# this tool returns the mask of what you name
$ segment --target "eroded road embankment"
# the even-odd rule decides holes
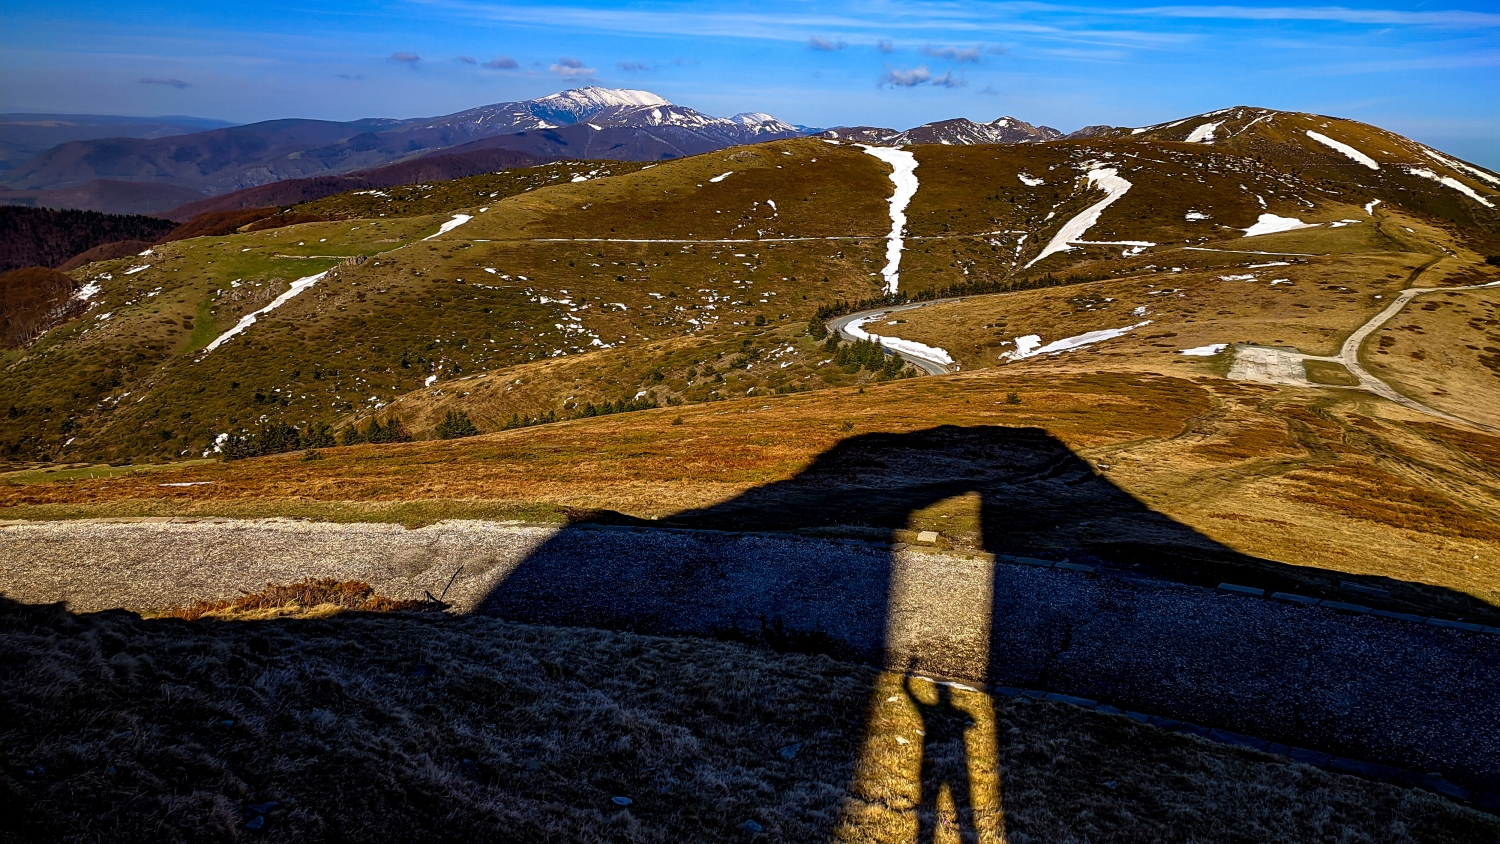
[[[150,609],[221,597],[310,576],[363,579],[394,598],[438,593],[462,565],[447,599],[458,608],[526,622],[624,628],[672,635],[762,630],[763,620],[786,631],[819,631],[801,641],[900,668],[988,683],[1050,690],[1351,757],[1443,774],[1484,791],[1500,791],[1500,637],[1280,603],[1107,572],[1088,574],[856,543],[767,535],[450,522],[410,531],[390,525],[340,525],[273,520],[254,522],[120,523],[33,523],[0,527],[0,592],[30,603],[66,600],[75,610]]]

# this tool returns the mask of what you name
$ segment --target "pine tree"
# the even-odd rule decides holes
[[[444,420],[436,427],[435,432],[440,439],[453,439],[474,436],[480,433],[466,412],[450,410],[446,413]]]

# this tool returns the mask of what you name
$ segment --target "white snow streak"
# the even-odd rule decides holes
[[[1189,134],[1185,140],[1188,143],[1195,143],[1199,142],[1208,143],[1213,143],[1215,132],[1222,122],[1213,122],[1201,125],[1196,128]]]
[[[124,272],[124,275],[130,275],[138,273],[150,268],[150,263],[145,265],[139,266],[128,269]]]
[[[1122,196],[1132,187],[1130,182],[1118,176],[1116,168],[1095,168],[1089,172],[1087,177],[1090,183],[1105,190],[1108,195],[1067,222],[1040,253],[1027,264],[1028,268],[1052,254],[1073,248],[1069,243],[1078,239],[1097,222],[1104,209]]]
[[[266,306],[241,318],[235,326],[222,334],[203,349],[203,354],[210,353],[231,338],[255,323],[259,317],[279,307],[313,285],[325,276],[327,271],[295,280],[287,290]]]
[[[1314,140],[1327,146],[1343,154],[1353,160],[1373,170],[1379,170],[1379,165],[1375,160],[1362,152],[1348,145],[1311,130],[1306,130],[1307,136]]]
[[[1366,204],[1364,207],[1365,212],[1369,215],[1373,215],[1373,211],[1376,205],[1381,204],[1382,200],[1376,199]]]
[[[1016,351],[1001,354],[1002,359],[1019,360],[1045,354],[1056,354],[1106,340],[1119,337],[1133,330],[1148,325],[1152,322],[1148,320],[1136,324],[1119,328],[1099,330],[1055,341],[1041,346],[1039,335],[1028,335],[1016,338]]]
[[[907,220],[905,210],[918,188],[918,180],[914,172],[918,164],[912,152],[901,149],[860,145],[865,152],[892,166],[890,179],[896,187],[889,201],[892,226],[887,243],[887,263],[882,272],[888,293],[896,293],[898,288],[901,253],[904,247],[904,231]]]
[[[422,240],[430,240],[448,232],[466,223],[472,219],[473,216],[459,213],[454,215],[452,219],[442,224],[438,232]]]
[[[1461,192],[1487,207],[1493,208],[1494,204],[1481,196],[1469,186],[1449,176],[1442,176],[1430,170],[1423,168],[1408,168],[1409,173],[1438,182]]]
[[[1270,213],[1260,215],[1257,223],[1245,230],[1247,237],[1288,231],[1311,227],[1315,225],[1302,222],[1296,218],[1282,217]]]
[[[1181,350],[1180,349],[1179,354],[1190,356],[1201,356],[1205,357],[1215,355],[1221,352],[1228,347],[1228,343],[1218,343]]]
[[[722,181],[729,176],[733,174],[733,171],[729,171],[709,179],[709,182],[713,183],[717,183]]]
[[[1044,179],[1033,177],[1026,173],[1023,172],[1018,174],[1019,180],[1024,184],[1031,187],[1039,186],[1044,184]]]
[[[883,312],[849,322],[843,330],[860,340],[871,340],[888,349],[949,366],[954,364],[953,358],[943,349],[907,340],[870,333],[862,329],[865,324],[884,317],[887,313]]]
[[[1496,185],[1500,185],[1500,179],[1490,173],[1457,160],[1446,157],[1426,147],[1424,151],[1429,157],[1454,169],[1468,172]]]

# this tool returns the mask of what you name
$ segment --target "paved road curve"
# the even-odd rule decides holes
[[[891,306],[861,311],[838,317],[828,323],[828,329],[847,341],[860,340],[848,331],[849,324],[859,319],[872,319],[876,317],[914,309],[941,303],[961,301],[959,297]],[[903,351],[886,350],[895,354],[928,374],[936,375],[949,374],[955,369],[942,362]]]

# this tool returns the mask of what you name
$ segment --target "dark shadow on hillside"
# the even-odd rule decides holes
[[[1225,582],[1426,615],[1500,623],[1500,610],[1470,595],[1438,587],[1379,578],[1361,578],[1359,582],[1390,593],[1388,597],[1340,588],[1351,576],[1341,572],[1288,564],[1241,554],[1155,511],[1102,476],[1043,429],[945,426],[905,434],[872,433],[840,441],[794,478],[756,488],[714,507],[686,511],[658,520],[644,520],[612,512],[598,513],[571,526],[507,578],[482,605],[482,611],[552,623],[604,624],[646,631],[675,629],[668,619],[660,626],[638,604],[620,616],[613,609],[632,595],[659,597],[688,584],[754,578],[756,570],[777,570],[780,559],[744,560],[729,572],[699,555],[673,561],[604,559],[581,561],[555,553],[598,528],[669,528],[852,538],[892,545],[915,513],[956,496],[978,496],[982,550],[991,554],[1062,560],[1211,588]],[[885,600],[887,574],[883,557],[866,572],[841,572],[842,580],[858,577],[870,595],[845,595],[850,600]],[[579,588],[564,601],[549,601],[547,596],[560,597],[570,581]],[[756,616],[722,619],[757,626]],[[883,612],[867,623],[883,625]],[[650,570],[652,583],[636,581]]]
[[[1492,790],[1500,781],[1500,731],[1474,725],[1473,713],[1500,703],[1500,647],[1481,633],[1473,643],[1421,624],[1365,618],[1189,587],[1229,582],[1316,595],[1348,576],[1243,555],[1143,505],[1041,429],[945,426],[906,434],[868,434],[839,442],[793,479],[758,487],[719,505],[648,522],[608,513],[556,533],[492,589],[476,610],[521,622],[740,639],[786,650],[822,652],[896,670],[1067,694],[1349,757],[1442,771]],[[913,514],[959,496],[976,498],[983,555],[968,558],[895,552],[896,531],[907,531]],[[1418,585],[1391,584],[1422,600],[1460,607],[1471,617],[1494,610],[1467,596]],[[1025,556],[1092,566],[1098,572],[1038,567],[1014,559]],[[861,535],[866,541],[811,541],[830,534]]]

